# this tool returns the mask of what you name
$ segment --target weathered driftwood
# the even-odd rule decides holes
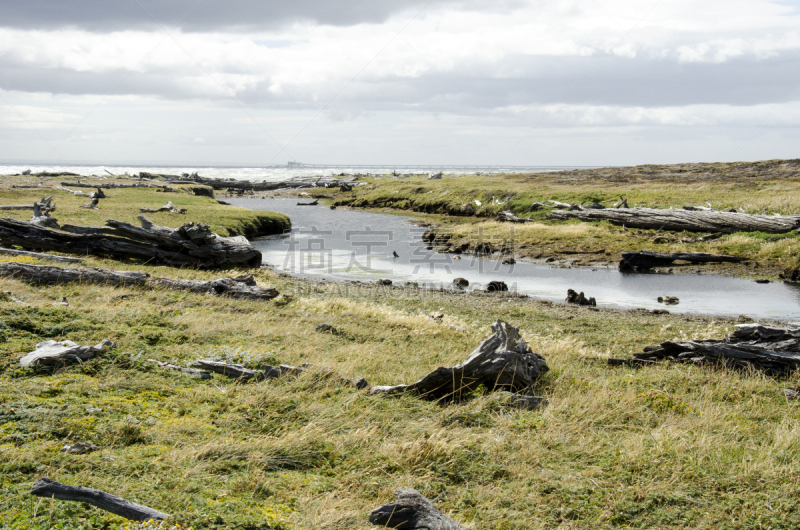
[[[59,262],[68,263],[82,263],[84,260],[80,258],[76,258],[63,256],[57,256],[49,254],[4,248],[0,247],[0,254],[16,256],[22,256]]]
[[[98,209],[97,207],[99,203],[99,198],[93,198],[90,202],[80,206],[80,208],[89,209]]]
[[[404,530],[466,530],[466,528],[460,525],[440,511],[426,498],[417,491],[406,487],[400,487],[395,490],[396,501],[383,505],[372,511],[369,517],[369,522],[375,525]]]
[[[33,207],[34,213],[32,217],[29,221],[29,223],[35,226],[43,227],[58,228],[58,224],[55,218],[52,218],[47,211],[51,211],[55,208],[43,209],[39,203],[34,203]]]
[[[415,392],[425,399],[457,399],[483,385],[489,390],[507,390],[515,392],[521,392],[529,389],[538,377],[548,370],[544,358],[533,351],[520,336],[517,328],[499,320],[492,325],[493,334],[479,345],[463,363],[451,368],[438,368],[417,382],[407,385],[385,386],[373,387],[372,393],[390,393]]]
[[[172,370],[181,372],[200,379],[205,380],[211,379],[211,373],[207,371],[191,368],[176,365],[151,359],[147,360],[156,364],[160,367]]]
[[[193,183],[205,185],[217,190],[232,190],[267,191],[286,188],[336,187],[345,184],[355,186],[356,177],[339,178],[335,177],[297,177],[286,181],[276,182],[256,182],[244,180],[205,178],[195,174],[172,178],[166,182],[170,184],[180,184]]]
[[[133,521],[162,520],[168,518],[170,515],[99,490],[81,487],[69,486],[47,478],[40,478],[32,485],[31,494],[40,497],[61,500],[87,503],[109,512]]]
[[[101,447],[97,446],[90,442],[77,442],[71,445],[70,444],[64,445],[60,451],[70,454],[78,454],[76,455],[85,454],[91,452],[96,451],[101,449]]]
[[[530,221],[530,219],[521,218],[511,211],[502,211],[496,215],[495,220],[499,222],[525,223]]]
[[[568,289],[568,292],[566,300],[567,303],[575,304],[583,306],[587,306],[596,307],[596,301],[594,297],[589,298],[587,299],[583,291],[579,293],[572,289]]]
[[[75,196],[86,197],[92,199],[97,199],[108,198],[104,193],[99,187],[95,187],[96,191],[91,193],[88,193],[77,190],[71,190],[63,186],[56,186],[56,188],[67,192]]]
[[[561,220],[578,219],[582,221],[599,221],[604,220],[631,228],[652,229],[659,229],[671,231],[714,232],[731,233],[745,231],[758,231],[770,233],[784,233],[800,228],[800,215],[780,216],[758,215],[732,212],[710,211],[691,211],[683,209],[619,208],[598,210],[554,211],[548,214],[548,219]]]
[[[782,328],[755,324],[740,324],[732,334],[722,340],[707,340],[680,342],[665,342],[653,347],[646,347],[642,353],[634,355],[632,359],[609,359],[609,365],[642,365],[662,360],[668,360],[681,363],[706,364],[759,370],[769,375],[789,375],[800,368],[800,328],[794,327]]]
[[[662,253],[650,251],[633,251],[629,252],[622,252],[619,266],[619,270],[649,269],[650,268],[668,266],[672,265],[674,261],[686,261],[692,263],[717,263],[728,262],[735,263],[747,261],[747,258],[734,256],[705,253]]]
[[[166,212],[178,214],[185,214],[186,210],[184,209],[176,208],[172,202],[173,201],[168,201],[165,205],[159,208],[140,208],[141,212],[145,213]]]
[[[24,367],[32,366],[30,367],[43,366],[50,367],[73,363],[79,363],[90,359],[115,347],[114,343],[106,339],[94,346],[81,346],[71,341],[58,341],[50,340],[38,343],[34,351],[29,353],[20,359],[20,365]]]
[[[37,205],[42,212],[47,212],[55,210],[55,205],[51,204],[53,196],[43,198],[37,203],[28,204],[24,205],[8,205],[0,206],[0,210],[35,210]]]
[[[145,273],[126,271],[115,271],[96,267],[78,268],[63,268],[51,266],[25,264],[13,262],[0,263],[0,277],[12,277],[18,280],[33,284],[94,283],[117,286],[128,286],[139,285],[151,288],[161,288],[177,290],[184,290],[240,299],[266,301],[277,297],[279,293],[276,289],[258,287],[252,275],[248,275],[231,278],[220,278],[208,281],[194,280],[180,280],[167,278],[151,277]]]
[[[273,366],[269,365],[263,365],[260,370],[256,370],[248,369],[241,365],[237,364],[231,364],[208,360],[199,360],[192,363],[194,366],[244,382],[251,381],[261,381],[271,379],[276,379],[288,375],[299,375],[307,370],[311,369],[311,365],[305,364],[298,367],[286,365]],[[327,375],[334,378],[339,383],[354,387],[359,390],[370,386],[365,378],[355,379],[343,377],[328,371]]]
[[[0,244],[7,246],[18,246],[28,249],[41,249],[73,254],[88,254],[127,259],[132,258],[179,267],[215,268],[230,265],[260,266],[262,255],[243,237],[222,237],[210,231],[208,225],[189,223],[175,229],[153,225],[145,216],[139,215],[142,228],[111,219],[106,223],[112,230],[99,227],[89,227],[81,234],[39,226],[53,219],[41,213],[41,222],[26,222],[9,219],[0,219]]]
[[[162,189],[166,188],[173,189],[166,185],[153,184],[142,182],[136,182],[132,184],[107,183],[91,184],[78,181],[76,182],[61,182],[61,187],[78,187],[82,188],[105,189],[141,188],[157,188]]]

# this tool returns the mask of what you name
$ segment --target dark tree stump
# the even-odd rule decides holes
[[[481,343],[463,363],[451,368],[438,368],[417,382],[407,385],[372,387],[372,393],[383,393],[392,394],[406,392],[415,392],[425,399],[459,399],[462,395],[473,391],[482,385],[490,390],[505,390],[520,392],[529,389],[538,377],[549,370],[542,355],[534,353],[528,345],[520,336],[517,328],[499,320],[492,326],[493,334]]]

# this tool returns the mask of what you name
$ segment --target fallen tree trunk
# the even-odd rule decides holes
[[[192,363],[194,366],[235,379],[245,382],[250,381],[261,381],[271,379],[276,379],[288,375],[299,375],[312,368],[310,364],[297,367],[288,365],[271,366],[267,365],[262,366],[260,370],[247,369],[243,365],[226,363],[208,360],[199,360]],[[369,387],[369,384],[365,378],[355,379],[348,378],[332,373],[334,372],[328,372],[323,375],[334,378],[338,383],[353,387],[359,390]]]
[[[166,212],[180,214],[185,214],[186,210],[184,209],[176,208],[172,202],[173,201],[168,201],[165,205],[161,207],[156,209],[148,208],[140,208],[140,212],[147,213]]]
[[[276,289],[258,287],[251,275],[232,278],[221,278],[209,281],[191,280],[179,280],[166,278],[152,277],[144,273],[125,271],[115,271],[96,267],[80,268],[64,268],[40,265],[31,265],[12,262],[0,263],[0,277],[10,277],[28,283],[38,284],[87,283],[96,283],[115,286],[129,286],[138,285],[148,287],[190,291],[247,300],[266,301],[277,297],[279,293]]]
[[[716,263],[729,262],[736,263],[748,260],[746,258],[727,255],[722,255],[706,253],[662,253],[650,251],[633,251],[631,252],[622,252],[619,266],[619,270],[624,270],[647,269],[655,267],[671,266],[675,260],[686,261],[692,263]]]
[[[163,520],[169,517],[170,515],[99,490],[81,487],[69,486],[47,478],[40,478],[32,485],[31,494],[40,497],[61,500],[87,503],[114,514],[133,521]]]
[[[29,353],[19,360],[22,367],[29,367],[46,366],[51,367],[74,363],[79,363],[93,358],[98,354],[106,352],[115,347],[114,343],[106,339],[94,346],[81,346],[71,341],[57,341],[51,340],[38,343],[34,351]]]
[[[674,231],[707,232],[717,232],[730,233],[746,231],[759,231],[769,233],[785,233],[800,228],[800,215],[775,216],[716,211],[692,211],[680,209],[622,208],[609,208],[600,210],[554,211],[548,214],[548,219],[559,220],[577,219],[583,221],[608,221],[616,225],[623,225],[630,228],[652,229]]]
[[[682,363],[705,364],[741,369],[752,369],[776,376],[788,376],[800,368],[800,330],[796,327],[780,328],[755,324],[744,324],[736,327],[735,331],[723,340],[708,340],[677,342],[669,341],[653,347],[646,347],[642,353],[635,354],[632,359],[608,359],[611,366],[629,365],[644,365],[662,360]]]
[[[499,320],[492,326],[493,334],[481,343],[463,363],[451,368],[438,368],[417,382],[407,385],[372,387],[372,393],[389,393],[415,392],[425,399],[458,399],[482,385],[489,390],[505,390],[520,392],[529,389],[538,377],[549,369],[543,357],[533,351],[520,336],[517,328]]]
[[[85,261],[80,258],[75,258],[63,256],[57,256],[49,254],[9,249],[0,247],[0,254],[16,256],[22,256],[53,261],[67,263],[81,263]]]
[[[99,227],[91,227],[83,233],[76,233],[40,226],[33,222],[26,222],[9,219],[0,219],[0,244],[7,246],[19,246],[26,249],[41,249],[73,254],[107,256],[126,259],[131,258],[178,267],[216,268],[229,265],[260,266],[262,255],[243,237],[222,237],[210,231],[208,225],[189,223],[175,229],[156,226],[140,214],[141,228],[115,220],[106,221],[112,230]],[[42,213],[39,224],[46,221],[52,225],[56,221]]]
[[[406,487],[400,487],[395,490],[396,501],[383,505],[372,511],[369,517],[369,522],[375,525],[404,530],[467,530],[439,510],[426,498],[417,491]]]
[[[56,186],[56,188],[67,192],[75,196],[86,197],[92,199],[97,199],[108,198],[102,191],[99,187],[95,187],[97,191],[90,193],[86,193],[81,191],[75,190],[71,190],[65,187],[61,186]]]
[[[173,189],[166,185],[153,184],[138,182],[131,184],[106,183],[94,184],[83,183],[79,181],[77,182],[61,182],[61,187],[78,187],[82,188],[105,189],[143,188]]]
[[[165,362],[163,362],[151,359],[148,359],[148,361],[156,364],[160,367],[188,374],[189,375],[203,380],[207,380],[211,379],[211,373],[207,371],[175,365]]]

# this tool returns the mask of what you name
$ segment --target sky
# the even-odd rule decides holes
[[[258,0],[4,0],[0,5],[0,163],[73,164],[136,164],[260,166],[298,162],[340,164],[620,165],[800,158],[800,0]]]

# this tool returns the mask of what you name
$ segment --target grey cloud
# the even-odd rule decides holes
[[[504,9],[524,4],[523,0],[410,0],[350,0],[337,2],[328,0],[130,0],[11,0],[0,3],[0,26],[9,27],[46,29],[72,27],[103,33],[125,29],[179,26],[185,31],[245,30],[250,31],[268,29],[303,20],[332,25],[345,26],[367,22],[382,22],[394,13],[406,9],[433,8],[440,5],[465,9]]]

